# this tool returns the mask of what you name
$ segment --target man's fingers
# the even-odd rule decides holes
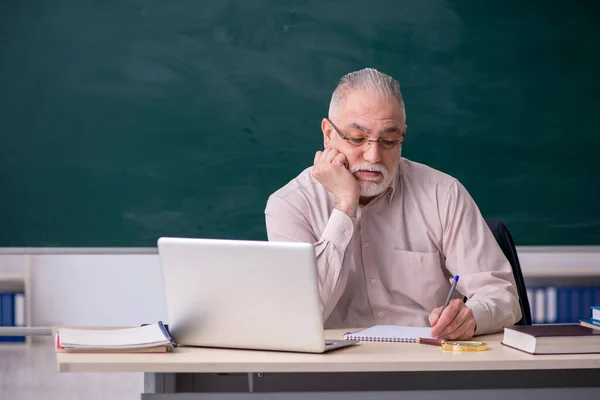
[[[444,335],[447,339],[452,340],[468,340],[472,338],[474,333],[475,327],[475,323],[474,319],[468,317],[464,317],[463,323],[454,331],[448,334]]]
[[[429,316],[428,318],[430,323],[430,326],[434,326],[438,320],[440,315],[440,312],[442,307],[440,306],[432,311]]]
[[[451,301],[448,305],[444,311],[439,317],[432,329],[432,336],[437,337],[442,335],[442,333],[449,331],[447,330],[454,331],[458,327],[456,324],[447,329],[448,325],[451,325],[459,312],[461,307],[462,301],[457,299]]]
[[[471,337],[474,330],[475,322],[474,318],[471,311],[467,306],[461,305],[461,309],[452,322],[445,327],[440,333],[441,337],[454,340],[460,337],[467,336]],[[467,335],[465,334],[470,333]]]
[[[335,162],[346,167],[347,168],[349,168],[349,164],[346,157],[343,153],[338,153],[334,159],[334,163]]]
[[[458,336],[458,340],[471,340],[475,334],[476,328],[476,324],[474,320],[469,326],[469,329],[463,333],[459,338]]]
[[[462,321],[462,322],[454,331],[447,333],[442,333],[440,336],[445,339],[450,340],[456,340],[462,335],[469,330],[469,325],[468,321]]]
[[[446,327],[439,335],[448,339],[455,340],[468,330],[470,326],[469,324],[468,311],[466,307],[458,313],[453,322],[446,326]]]
[[[345,155],[337,150],[331,148],[327,148],[322,151],[316,151],[314,159],[314,166],[331,163],[335,162],[335,163],[343,165],[347,168],[349,168],[349,163]]]
[[[331,163],[335,158],[339,154],[340,154],[338,150],[334,149],[331,149],[326,158],[327,162]]]
[[[314,165],[316,166],[319,162],[323,153],[322,151],[317,151],[315,154],[314,161]]]
[[[468,325],[467,329],[459,336],[454,340],[471,340],[473,337],[475,330],[475,322],[469,322]]]
[[[327,162],[327,158],[331,151],[331,149],[330,148],[326,148],[322,153],[320,158],[319,163],[322,164]]]
[[[332,163],[331,162],[332,160],[335,153],[333,153],[338,151],[330,148],[326,148],[322,153],[320,156],[320,159],[316,162],[321,165]]]

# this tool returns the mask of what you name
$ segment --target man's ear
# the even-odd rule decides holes
[[[325,117],[322,121],[321,128],[323,133],[324,143],[324,148],[328,148],[330,144],[332,130],[331,126]]]

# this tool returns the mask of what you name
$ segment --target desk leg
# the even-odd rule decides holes
[[[176,374],[172,373],[144,373],[144,394],[161,394],[176,393]]]

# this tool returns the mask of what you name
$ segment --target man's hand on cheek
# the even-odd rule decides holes
[[[358,205],[360,190],[358,182],[349,170],[349,162],[344,154],[335,149],[328,148],[323,151],[316,152],[314,162],[312,173],[313,177],[319,182],[335,197],[336,208],[350,216],[355,216]]]

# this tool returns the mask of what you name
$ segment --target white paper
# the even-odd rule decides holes
[[[399,326],[395,325],[377,325],[359,332],[348,335],[356,339],[366,338],[386,340],[415,340],[418,338],[431,338],[431,327],[425,327]]]
[[[154,324],[133,328],[115,329],[104,330],[102,329],[78,329],[60,328],[58,332],[61,345],[66,348],[133,348],[148,347],[169,344],[170,340],[166,337],[158,324]]]

